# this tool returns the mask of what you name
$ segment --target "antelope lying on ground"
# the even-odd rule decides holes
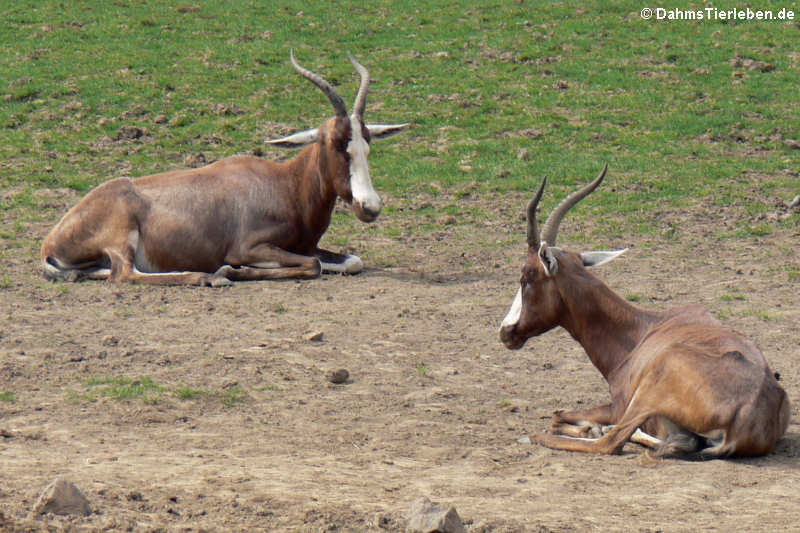
[[[248,156],[229,157],[203,168],[174,171],[135,179],[119,178],[98,186],[64,216],[46,237],[41,253],[45,278],[53,280],[103,279],[163,285],[224,285],[236,280],[317,277],[322,270],[355,274],[363,268],[358,256],[337,254],[318,248],[318,243],[329,224],[337,196],[350,204],[357,217],[366,223],[377,219],[383,204],[372,186],[367,159],[370,140],[386,138],[403,130],[407,125],[364,125],[364,117],[370,73],[350,55],[350,59],[362,79],[350,117],[338,92],[322,77],[300,66],[290,53],[293,68],[327,94],[337,115],[318,128],[268,142],[286,148],[306,146],[293,160],[281,163]]]
[[[528,207],[528,258],[522,270],[521,286],[499,332],[502,342],[510,349],[520,349],[529,338],[561,325],[582,345],[590,359],[609,384],[611,403],[590,409],[555,413],[550,434],[537,435],[534,440],[545,446],[558,449],[611,454],[620,452],[629,439],[655,449],[654,456],[691,454],[703,458],[764,455],[771,452],[788,427],[791,404],[755,343],[721,324],[701,306],[684,306],[663,312],[649,311],[630,305],[586,269],[610,261],[625,251],[572,253],[555,247],[559,224],[566,212],[598,186],[605,176],[606,167],[593,182],[567,197],[549,216],[540,235],[536,221],[536,210],[545,185],[544,181]]]

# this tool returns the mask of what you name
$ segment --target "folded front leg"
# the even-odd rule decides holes
[[[568,411],[557,411],[553,416],[551,426],[551,433],[558,435],[564,435],[572,437],[587,438],[599,438],[606,432],[603,428],[614,423],[611,411],[611,404],[607,404],[584,410]]]

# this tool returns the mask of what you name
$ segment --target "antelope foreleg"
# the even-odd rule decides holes
[[[611,404],[606,404],[589,409],[572,411],[558,411],[554,413],[551,425],[551,433],[557,435],[563,435],[580,438],[600,438],[605,432],[603,427],[613,424],[613,420],[611,410]]]
[[[549,434],[539,434],[534,436],[532,440],[549,448],[590,453],[615,454],[621,453],[624,446],[640,425],[646,421],[651,413],[630,414],[626,412],[619,424],[613,427],[602,437],[595,439],[578,438]]]
[[[294,278],[311,279],[319,277],[322,269],[318,258],[298,254],[287,251],[267,243],[262,243],[244,249],[235,254],[229,255],[226,259],[227,265],[220,268],[219,272],[232,281],[259,280]]]

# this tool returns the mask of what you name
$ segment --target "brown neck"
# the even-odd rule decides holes
[[[630,353],[656,321],[660,318],[660,313],[647,311],[631,305],[615,293],[604,283],[583,267],[568,276],[560,277],[559,287],[566,309],[561,324],[583,347],[593,364],[602,374],[608,380],[610,374],[627,360]]]
[[[297,203],[297,212],[308,233],[304,248],[310,248],[307,253],[313,252],[318,242],[328,227],[334,207],[337,195],[332,183],[331,176],[326,175],[325,149],[320,143],[315,143],[304,148],[295,158],[288,162],[293,182],[294,196]]]

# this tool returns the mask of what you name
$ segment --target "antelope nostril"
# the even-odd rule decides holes
[[[380,214],[381,209],[380,208],[376,210],[371,208],[365,208],[364,207],[363,212],[365,216],[366,217],[370,219],[377,219]]]
[[[367,222],[371,222],[378,218],[380,214],[382,206],[379,201],[377,205],[367,205],[366,203],[354,202],[353,205],[354,210],[360,220]]]

